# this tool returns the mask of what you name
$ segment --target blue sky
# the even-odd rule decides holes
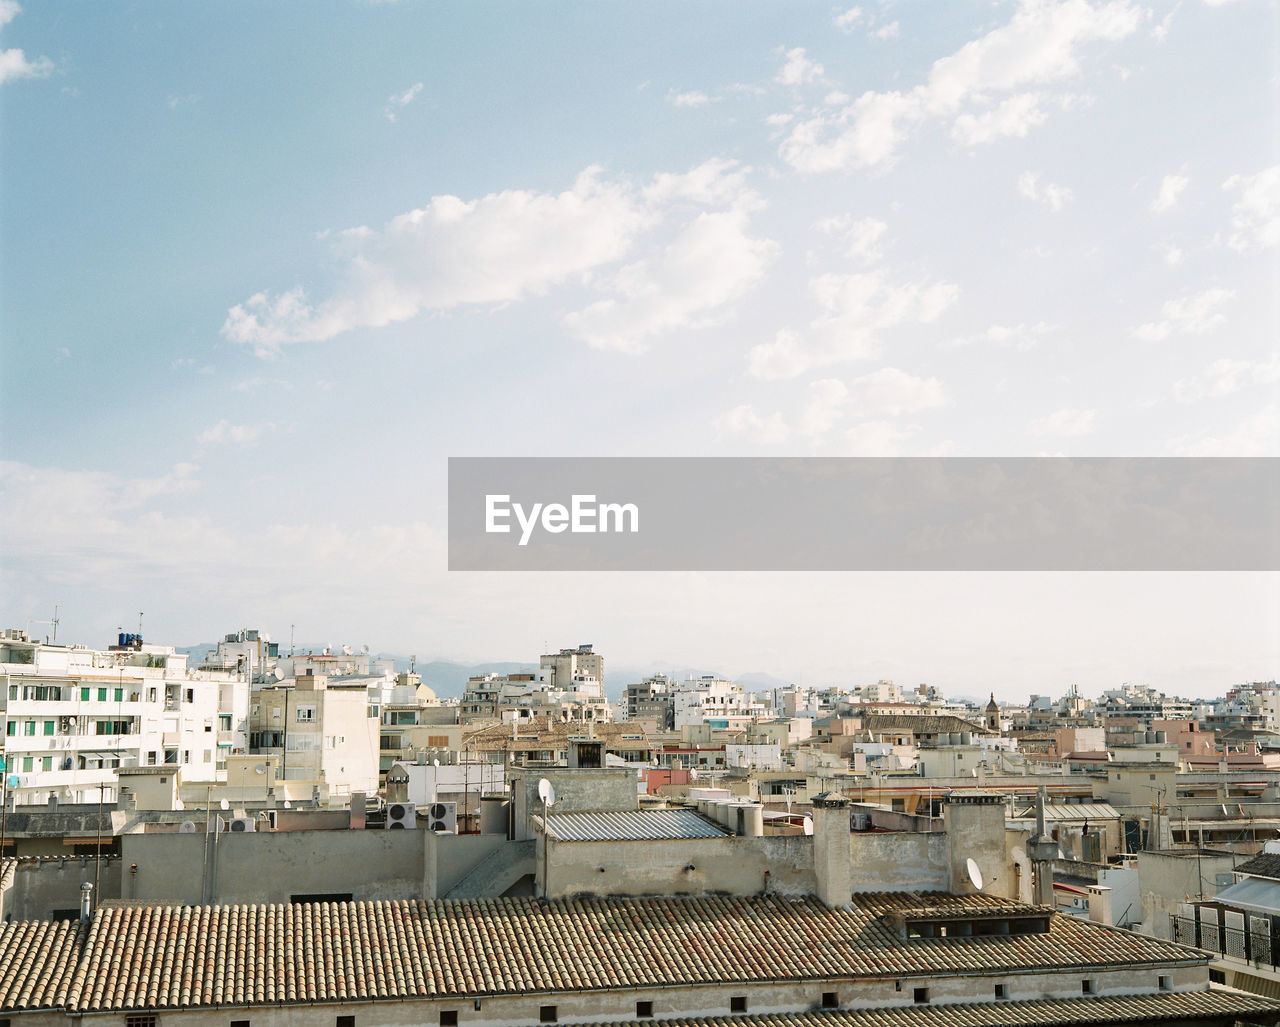
[[[656,659],[811,680],[897,679],[1018,692],[1142,680],[1195,692],[1278,673],[1280,594],[1275,576],[451,575],[444,569],[444,473],[448,455],[1280,455],[1278,8],[1267,0],[1140,2],[557,4],[0,4],[0,212],[5,606],[16,624],[60,606],[73,639],[95,643],[144,608],[152,636],[187,644],[246,624],[453,658],[525,658],[543,645],[588,639],[629,666]]]

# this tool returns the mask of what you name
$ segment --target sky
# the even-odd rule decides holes
[[[544,649],[590,641],[619,667],[671,662],[721,673],[765,672],[805,684],[930,683],[953,693],[1099,692],[1131,680],[1194,696],[1280,675],[1280,575],[1238,574],[496,574],[447,571],[445,464],[449,456],[1280,456],[1280,20],[1274,0],[947,2],[466,3],[0,3],[0,595],[11,627],[60,616],[59,640],[102,646],[143,612],[147,639],[186,646],[244,627],[431,658],[530,660]]]

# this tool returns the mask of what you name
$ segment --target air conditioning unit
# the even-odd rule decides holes
[[[457,833],[457,802],[436,802],[429,805],[427,811],[428,821],[427,826],[430,830],[442,833]]]
[[[229,830],[234,833],[254,832],[256,823],[254,818],[246,816],[244,817],[235,817],[230,821]]]
[[[406,802],[394,802],[386,804],[386,819],[385,828],[390,829],[417,829],[416,808],[415,804]]]

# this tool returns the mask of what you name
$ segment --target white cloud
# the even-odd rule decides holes
[[[842,418],[850,392],[843,382],[837,379],[821,379],[810,383],[808,390],[808,400],[800,415],[798,429],[800,433],[812,437],[818,437],[824,435]]]
[[[698,328],[714,322],[729,304],[762,278],[777,249],[775,242],[750,235],[750,215],[763,204],[758,195],[746,186],[746,169],[729,160],[710,160],[683,174],[661,174],[643,192],[644,201],[652,208],[674,208],[682,205],[724,207],[728,209],[700,211],[662,251],[626,266],[614,274],[597,276],[595,284],[607,297],[564,317],[566,330],[596,347],[629,352],[643,351],[648,337],[678,328]]]
[[[1211,363],[1195,378],[1178,380],[1173,387],[1174,396],[1179,402],[1190,403],[1209,398],[1216,398],[1232,394],[1247,384],[1273,384],[1280,381],[1280,353],[1276,353],[1267,362],[1256,362],[1226,358],[1219,359]]]
[[[813,280],[809,286],[823,313],[811,323],[808,338],[788,329],[778,332],[774,342],[755,346],[749,354],[749,373],[760,378],[789,378],[811,369],[846,361],[873,358],[878,351],[879,333],[905,323],[931,323],[958,298],[959,290],[954,284],[943,282],[894,283],[879,271],[845,275],[828,273]]]
[[[966,113],[958,116],[952,126],[952,137],[962,144],[970,147],[990,142],[1001,137],[1025,137],[1031,129],[1043,123],[1047,117],[1040,106],[1041,94],[1032,92],[1019,94],[1009,98],[994,108],[977,114]]]
[[[820,79],[824,72],[823,65],[808,58],[804,48],[794,48],[785,52],[783,65],[775,77],[775,81],[784,85],[796,86],[806,84]]]
[[[1019,194],[1035,202],[1043,203],[1053,211],[1058,211],[1075,197],[1071,188],[1059,184],[1047,182],[1041,185],[1038,172],[1026,171],[1021,174],[1016,182]]]
[[[1134,332],[1135,337],[1148,341],[1160,341],[1172,334],[1206,334],[1226,320],[1218,308],[1235,297],[1235,291],[1221,288],[1212,288],[1197,294],[1168,301],[1162,305],[1162,320],[1141,324]]]
[[[719,312],[762,277],[777,248],[773,242],[748,234],[748,213],[741,209],[700,213],[660,255],[626,266],[604,283],[612,295],[564,318],[568,332],[596,347],[627,352],[641,352],[648,337],[677,328],[696,328],[711,323]]]
[[[1176,205],[1181,194],[1188,184],[1189,180],[1184,174],[1166,174],[1162,179],[1156,194],[1151,203],[1150,207],[1153,212],[1160,213],[1170,210]]]
[[[180,107],[193,105],[198,102],[198,98],[195,94],[177,95],[170,95],[167,101],[167,105],[170,110],[176,110]]]
[[[54,62],[44,55],[29,59],[22,48],[0,49],[0,83],[21,79],[46,77],[54,71]],[[6,25],[21,13],[22,7],[14,0],[0,0],[0,26]]]
[[[1039,122],[1040,114],[1027,99],[1007,107],[1009,94],[1026,93],[1028,87],[1061,81],[1079,74],[1082,47],[1090,42],[1115,42],[1133,33],[1143,21],[1144,10],[1126,0],[1094,4],[1081,0],[1022,0],[1010,21],[935,62],[925,82],[905,92],[866,92],[846,106],[823,109],[796,125],[780,146],[780,154],[794,169],[809,173],[860,168],[890,163],[911,132],[929,119],[957,118],[956,137],[973,142],[1021,133]],[[987,109],[1003,100],[1003,111],[984,121]]]
[[[946,405],[948,399],[938,378],[919,378],[894,367],[887,367],[855,379],[851,384],[852,402],[862,414],[880,413],[893,417]]]
[[[859,423],[848,430],[845,434],[845,449],[851,456],[883,457],[900,455],[902,444],[920,433],[922,429],[919,425],[901,425],[895,422],[879,420]]]
[[[1280,455],[1280,406],[1271,403],[1238,424],[1235,429],[1222,436],[1209,436],[1194,440],[1184,437],[1173,442],[1176,455],[1195,457],[1251,457]]]
[[[704,92],[695,90],[683,92],[677,92],[673,90],[668,92],[667,99],[673,106],[694,108],[703,106],[713,102],[712,98]]]
[[[869,34],[873,37],[882,40],[897,38],[900,33],[900,27],[898,21],[893,21],[882,26],[876,29]]]
[[[1065,408],[1053,412],[1045,417],[1032,421],[1028,426],[1029,434],[1041,437],[1077,437],[1091,434],[1095,428],[1096,410]]]
[[[202,443],[222,444],[227,443],[242,446],[250,446],[256,444],[264,432],[274,430],[276,426],[272,423],[253,425],[235,425],[224,419],[199,433],[198,441]]]
[[[862,8],[855,6],[846,10],[834,18],[833,24],[843,32],[852,32],[863,18],[864,13]]]
[[[1058,330],[1059,326],[1045,322],[1037,322],[1032,324],[1020,323],[1013,325],[993,324],[983,332],[975,335],[954,338],[947,344],[954,349],[971,345],[988,343],[1021,351],[1028,351],[1037,347],[1046,336]]]
[[[414,84],[402,93],[394,94],[388,98],[383,113],[387,120],[393,123],[397,121],[399,111],[414,101],[424,88],[423,83],[419,82]]]
[[[846,257],[862,264],[876,263],[882,256],[881,242],[887,230],[887,223],[871,217],[856,219],[849,215],[839,215],[823,219],[815,225],[818,231],[842,240]]]
[[[775,444],[783,441],[789,436],[789,431],[780,414],[776,412],[768,417],[761,417],[751,405],[740,405],[720,416],[714,424],[717,440],[740,437],[759,444]]]
[[[598,168],[587,168],[569,190],[556,194],[509,190],[468,201],[449,195],[435,196],[426,206],[394,218],[380,229],[357,228],[338,234],[336,253],[344,262],[339,282],[328,298],[313,304],[300,286],[275,296],[262,291],[230,309],[221,331],[230,340],[252,346],[259,356],[272,355],[288,344],[324,340],[358,327],[379,327],[407,320],[426,310],[444,310],[467,304],[501,304],[544,293],[553,286],[624,257],[638,232],[653,222],[653,214],[628,184],[605,180]]]
[[[1253,175],[1235,175],[1223,182],[1223,190],[1238,191],[1240,195],[1232,210],[1232,223],[1235,231],[1229,239],[1231,247],[1242,252],[1254,248],[1265,248],[1280,244],[1280,165],[1275,165]]]
[[[1168,266],[1174,267],[1180,264],[1183,258],[1184,254],[1181,248],[1176,245],[1171,243],[1166,246],[1163,252],[1163,259]]]

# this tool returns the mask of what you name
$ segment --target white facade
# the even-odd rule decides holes
[[[27,642],[24,631],[8,631],[0,642],[0,668],[4,669],[4,751],[7,786],[19,804],[39,804],[55,798],[62,802],[116,801],[118,767],[175,765],[187,782],[217,781],[226,753],[235,745],[236,710],[247,705],[248,684],[228,674],[204,673],[187,669],[187,657],[166,646],[144,645],[137,636],[122,636],[122,644],[105,650]]]
[[[742,687],[731,681],[708,675],[698,678],[686,678],[676,689],[674,694],[675,722],[676,731],[686,726],[700,725],[710,718],[736,718],[749,716],[752,712]]]

